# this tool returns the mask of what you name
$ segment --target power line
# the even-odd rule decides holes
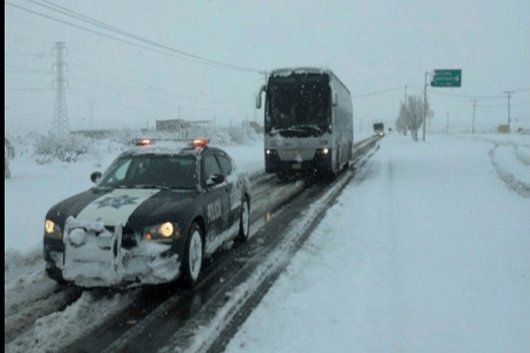
[[[504,105],[477,105],[477,107],[484,108],[506,108],[506,107],[505,103]],[[511,107],[516,107],[530,105],[530,102],[527,102],[525,103],[511,104]]]
[[[37,70],[35,69],[24,67],[16,65],[9,64],[5,64],[5,68],[9,68],[16,69],[11,71],[31,72],[33,72],[40,73],[38,72],[47,73],[54,73],[51,71]],[[8,72],[10,71],[6,71],[4,72]]]
[[[12,56],[22,56],[37,57],[41,59],[44,58],[48,58],[52,57],[52,55],[46,54],[33,53],[25,52],[4,52],[5,55]]]
[[[7,74],[23,74],[27,73],[36,74],[52,74],[52,72],[35,70],[6,70],[8,71],[3,71]]]
[[[221,68],[260,73],[262,70],[229,64],[209,59],[182,51],[153,41],[119,29],[75,12],[56,5],[60,10],[32,1],[31,2],[37,5],[73,18],[121,35],[125,37],[131,38],[165,50],[171,52],[169,53],[146,46],[141,45],[113,36],[84,27],[35,11],[25,7],[14,4],[6,1],[5,4],[34,14],[55,21],[86,31],[127,44],[166,55],[200,64]],[[170,53],[178,54],[173,55]]]
[[[133,91],[137,91],[145,93],[162,97],[175,98],[180,98],[190,100],[210,103],[223,104],[234,104],[239,105],[243,103],[236,101],[217,100],[184,95],[172,93],[158,91],[154,87],[146,86],[147,88],[139,87],[141,86],[131,87],[130,85],[126,85],[112,82],[113,83],[99,81],[79,76],[67,76],[71,80],[75,80],[84,82],[95,85],[102,86],[108,89],[107,85],[111,84],[120,89],[124,89]]]
[[[18,92],[35,91],[50,91],[54,89],[52,88],[22,88],[18,89],[5,89],[5,92]]]
[[[497,96],[484,96],[472,95],[454,94],[441,92],[430,90],[429,93],[437,95],[449,96],[454,97],[465,99],[492,99],[503,99],[506,97],[501,95]]]
[[[227,105],[235,105],[240,106],[246,104],[240,100],[234,101],[228,101],[223,99],[207,98],[180,94],[169,91],[167,89],[132,79],[127,76],[118,75],[114,72],[90,64],[84,60],[71,55],[69,58],[74,61],[71,66],[77,66],[82,69],[100,76],[104,80],[98,80],[81,76],[69,76],[69,79],[81,81],[90,84],[101,86],[105,88],[106,85],[111,85],[121,90],[134,91],[143,92],[150,95],[154,95],[160,97],[167,97],[173,100],[176,98],[194,101]]]
[[[384,90],[381,91],[364,94],[363,94],[352,96],[352,98],[360,98],[377,95],[393,91],[402,89],[406,86],[403,85],[401,86],[400,86]]]
[[[177,104],[173,107],[169,106],[162,106],[159,104],[151,102],[148,109],[145,104],[141,104],[137,101],[130,102],[126,102],[110,99],[109,99],[107,94],[105,97],[98,96],[92,93],[88,93],[77,89],[68,88],[68,92],[73,95],[82,98],[90,98],[97,101],[104,102],[136,112],[141,111],[159,116],[163,115],[175,117],[175,113],[167,113],[168,110],[177,111],[177,107],[197,112],[203,112],[234,111],[243,110],[246,108],[240,105],[232,107],[221,108],[219,107],[207,108],[203,106],[198,106]],[[152,108],[152,106],[156,106],[156,108]]]
[[[83,98],[90,98],[94,100],[102,102],[106,102],[118,107],[124,108],[126,110],[136,112],[143,111],[144,113],[155,114],[158,116],[162,115],[171,116],[175,116],[175,114],[167,113],[161,113],[162,109],[156,109],[148,108],[143,104],[131,104],[109,99],[106,97],[102,97],[75,89],[69,88],[69,93],[75,96]]]
[[[466,99],[466,100],[470,98],[475,99],[504,99],[507,97],[502,95],[496,96],[470,95],[455,94],[439,92],[430,90],[430,94],[436,94],[440,95],[453,97],[461,99]],[[378,95],[386,93],[397,90],[403,89],[404,87],[416,89],[421,89],[415,86],[407,85],[404,85],[392,88],[384,90],[363,94],[355,95],[351,98],[360,98]],[[512,90],[510,92],[518,92],[530,90],[530,88],[522,88],[524,89]],[[486,107],[481,105],[477,105],[477,107]],[[489,106],[492,107],[499,107],[497,106]],[[518,105],[524,105],[523,103]],[[512,106],[517,106],[516,104]]]

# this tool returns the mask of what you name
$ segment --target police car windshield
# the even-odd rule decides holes
[[[143,155],[125,156],[115,161],[108,169],[103,176],[98,185],[102,187],[125,188],[143,188],[166,189],[192,189],[197,187],[199,178],[197,164],[195,158],[188,156],[162,155],[149,154],[141,154]]]

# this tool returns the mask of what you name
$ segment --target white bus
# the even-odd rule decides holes
[[[320,173],[335,176],[352,159],[353,145],[353,112],[350,92],[331,70],[324,68],[285,68],[272,71],[268,78],[267,84],[262,87],[256,99],[256,108],[261,108],[261,94],[265,91],[264,128],[265,172],[274,173],[281,177],[301,173]]]

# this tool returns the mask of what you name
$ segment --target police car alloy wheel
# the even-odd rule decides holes
[[[202,268],[203,254],[203,244],[201,230],[198,224],[194,222],[191,226],[188,239],[186,245],[183,262],[183,277],[186,285],[191,287],[195,285],[199,277]]]
[[[250,209],[249,204],[247,198],[245,198],[241,206],[240,220],[239,233],[237,240],[241,242],[245,242],[248,238],[249,237],[250,223]]]

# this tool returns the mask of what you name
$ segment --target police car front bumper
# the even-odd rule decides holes
[[[55,280],[69,282],[81,287],[132,287],[144,284],[157,284],[170,282],[177,279],[180,275],[180,259],[176,252],[170,251],[172,244],[141,240],[136,246],[129,249],[122,248],[122,225],[117,225],[111,233],[99,222],[76,221],[72,216],[66,222],[63,239],[55,239],[45,236],[44,243],[44,256],[46,263],[46,272],[49,277]]]

